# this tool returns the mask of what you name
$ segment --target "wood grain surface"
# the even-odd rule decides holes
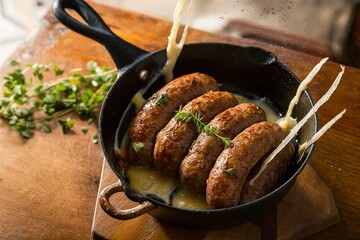
[[[34,138],[24,141],[4,123],[0,122],[0,150],[1,154],[0,167],[0,239],[89,239],[91,235],[91,228],[101,172],[103,157],[100,146],[91,143],[92,134],[96,132],[96,125],[90,125],[88,134],[81,133],[80,129],[85,123],[78,121],[73,134],[63,135],[60,128],[56,127],[51,134],[36,132]],[[328,131],[318,142],[310,163],[318,175],[332,190],[340,218],[339,223],[312,236],[311,239],[355,239],[360,237],[360,147],[360,69],[347,67],[341,83],[329,102],[319,110],[320,127],[345,108],[347,109],[345,116]],[[58,22],[50,12],[43,20],[43,25],[9,58],[18,60],[23,63],[36,62],[49,62],[54,61],[68,71],[76,67],[85,67],[86,61],[95,60],[102,65],[114,66],[105,48],[97,43],[71,31]],[[167,39],[171,26],[170,22],[149,17],[144,15],[91,3],[115,33],[136,46],[151,52],[166,47]],[[251,40],[211,34],[191,29],[186,42],[198,42],[213,41],[261,47],[271,51],[302,80],[320,59],[314,56],[261,42]],[[326,92],[340,70],[339,63],[327,62],[308,88],[315,102]],[[0,70],[1,77],[10,69],[4,65]],[[189,235],[194,233],[189,231]]]

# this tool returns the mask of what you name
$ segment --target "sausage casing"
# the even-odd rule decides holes
[[[290,142],[276,155],[272,161],[267,164],[266,167],[258,177],[251,183],[251,180],[255,177],[259,170],[266,156],[260,161],[256,165],[250,172],[247,178],[241,191],[239,204],[247,203],[259,198],[269,193],[276,187],[279,182],[284,176],[289,165],[291,161],[291,157],[294,152],[294,145]]]
[[[180,166],[179,173],[181,184],[189,188],[194,192],[205,195],[206,181],[213,166],[217,158],[224,149],[224,145],[220,139],[214,136],[211,136],[204,132],[202,132],[196,139],[193,144],[188,153],[182,161]],[[254,104],[248,103],[241,103],[218,114],[209,124],[209,126],[216,129],[221,136],[230,138],[231,139],[246,128],[257,122],[264,121],[266,120],[266,115],[263,109]]]
[[[211,208],[224,208],[238,205],[240,198],[240,192],[249,173],[256,163],[272,149],[279,145],[281,141],[285,138],[285,134],[278,124],[265,121],[264,122],[256,123],[247,128],[233,139],[233,147],[225,149],[219,156],[216,161],[214,166],[211,171],[207,180],[206,195],[207,202]]]
[[[211,90],[218,90],[218,84],[215,79],[207,75],[200,73],[194,73],[192,74],[184,75],[172,81],[160,89],[156,94],[166,96],[166,102],[162,104],[157,104],[157,98],[150,98],[145,104],[137,113],[130,127],[128,132],[126,149],[127,151],[126,156],[127,160],[131,165],[142,166],[147,166],[152,164],[153,160],[153,153],[156,136],[161,129],[165,126],[172,117],[175,111],[180,105],[185,104],[189,101]],[[142,147],[138,148],[133,147],[135,144]]]
[[[199,134],[193,121],[179,121],[172,118],[169,122],[157,135],[154,150],[154,166],[164,174],[170,176],[176,176],[178,173],[180,163],[187,153],[192,143]],[[201,118],[202,122],[207,123],[219,113],[226,109],[234,106],[237,104],[237,100],[233,94],[223,91],[211,91],[187,103],[182,110],[184,112],[190,112]]]

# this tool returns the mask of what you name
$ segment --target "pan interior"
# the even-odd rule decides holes
[[[198,44],[185,45],[174,70],[175,77],[194,72],[201,72],[212,76],[219,82],[221,89],[252,97],[257,97],[269,99],[274,108],[281,114],[285,114],[290,101],[295,94],[300,81],[293,73],[277,60],[274,54],[258,48],[250,47],[243,47],[225,44],[212,43]],[[112,169],[122,182],[124,186],[124,192],[132,201],[140,201],[149,200],[161,205],[165,205],[158,200],[139,195],[131,190],[127,182],[125,171],[119,164],[119,160],[114,153],[115,142],[121,142],[135,114],[135,108],[131,102],[132,97],[140,88],[145,98],[149,97],[165,83],[162,77],[150,80],[145,84],[138,80],[139,72],[145,69],[150,72],[150,76],[156,76],[156,74],[166,61],[166,51],[162,50],[139,59],[120,73],[117,81],[109,92],[101,110],[99,126],[100,140],[102,144],[105,156]],[[305,91],[294,111],[293,115],[299,122],[312,107],[311,97]],[[298,133],[298,141],[302,143],[313,135],[316,131],[316,118],[314,115]],[[301,164],[292,166],[285,178],[284,183],[294,180],[307,161],[311,151],[308,151]]]

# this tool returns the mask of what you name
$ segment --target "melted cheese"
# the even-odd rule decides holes
[[[195,210],[206,210],[211,208],[207,204],[205,196],[193,193],[193,192],[185,188],[180,188],[177,192],[177,193],[172,200],[172,205],[175,207],[186,209]]]
[[[275,123],[275,122],[279,121],[280,118],[278,113],[275,112],[266,102],[264,98],[255,99],[251,99],[239,94],[234,94],[234,95],[237,99],[238,103],[252,103],[257,105],[264,110],[265,113],[268,121]]]
[[[173,178],[165,177],[158,171],[152,168],[144,167],[132,167],[127,170],[128,177],[130,185],[133,191],[137,192],[144,195],[150,194],[151,195],[155,195],[159,198],[163,200],[166,204],[170,204],[170,197],[171,195],[179,185],[178,181]]]
[[[307,85],[312,81],[314,77],[319,71],[324,64],[328,59],[329,58],[324,58],[312,69],[308,75],[300,84],[295,95],[292,100],[291,100],[286,114],[284,118],[280,119],[281,120],[277,122],[282,129],[287,133],[289,133],[292,128],[296,125],[296,119],[295,119],[291,117],[293,110],[295,106],[298,102],[303,92],[303,91],[307,89]]]
[[[344,110],[337,115],[322,127],[309,141],[307,141],[300,146],[299,149],[299,156],[300,156],[298,160],[299,161],[301,160],[302,156],[307,148],[314,143],[321,137],[322,137],[327,130],[330,129],[333,124],[337,121],[345,114],[346,110],[345,108]]]
[[[161,72],[164,76],[166,82],[170,82],[173,78],[173,70],[177,60],[182,50],[186,37],[188,29],[188,18],[180,40],[177,44],[176,40],[179,30],[181,22],[180,21],[184,11],[187,0],[178,0],[173,15],[173,23],[172,28],[170,34],[168,38],[167,55],[167,61],[164,67]],[[190,0],[188,7],[188,16],[189,18],[192,2],[192,0]]]
[[[115,145],[115,150],[116,156],[121,157],[125,159],[126,153],[126,141],[128,133],[126,132],[122,138],[120,145],[120,147],[116,136],[115,140],[116,138],[115,142],[114,147]]]
[[[138,91],[133,97],[131,101],[135,106],[138,111],[146,102],[146,101],[140,91]]]
[[[168,38],[167,53],[167,61],[165,65],[161,71],[160,70],[160,75],[164,76],[166,82],[170,82],[173,78],[173,70],[184,45],[189,25],[188,24],[188,19],[187,20],[179,43],[176,42],[177,37],[181,23],[181,19],[187,2],[187,0],[178,0],[173,14],[173,23],[170,34]],[[132,98],[131,102],[135,105],[136,109],[140,109],[144,105],[146,101],[140,92],[137,92]],[[191,9],[192,0],[190,0],[188,7],[188,17],[189,17]]]

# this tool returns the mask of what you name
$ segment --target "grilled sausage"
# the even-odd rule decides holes
[[[261,197],[269,193],[277,186],[280,181],[284,176],[289,165],[291,161],[291,157],[294,152],[294,146],[291,142],[285,146],[282,151],[277,154],[272,161],[268,163],[263,171],[255,180],[251,185],[251,180],[255,177],[259,170],[263,162],[267,156],[263,157],[255,166],[250,172],[247,178],[241,191],[239,204],[243,204],[252,201]],[[273,152],[271,150],[269,153]]]
[[[224,145],[220,139],[202,132],[196,139],[188,153],[181,163],[179,171],[180,181],[182,184],[190,189],[194,192],[205,195],[206,181],[213,166],[217,158],[224,149]],[[246,103],[239,104],[222,112],[215,117],[209,124],[210,127],[217,129],[220,136],[227,137],[231,139],[246,128],[257,122],[264,121],[266,120],[266,115],[263,109],[254,104]]]
[[[198,132],[195,124],[191,121],[179,121],[172,118],[169,122],[157,135],[154,150],[154,166],[161,171],[164,175],[171,176],[176,176],[178,173],[180,163],[187,153],[192,143],[198,135]],[[236,98],[230,93],[222,91],[211,91],[193,100],[183,107],[182,111],[187,112],[191,112],[201,118],[202,122],[207,123],[219,113],[230,107],[236,106],[237,102]]]
[[[166,101],[160,105],[157,98],[150,98],[138,112],[135,117],[129,129],[126,148],[127,150],[126,157],[131,165],[142,166],[147,166],[152,164],[153,160],[153,153],[156,136],[161,129],[165,126],[172,117],[174,112],[180,105],[185,104],[189,101],[211,90],[218,90],[218,85],[215,79],[207,75],[199,73],[194,73],[179,77],[166,85],[157,92],[157,96],[165,96]],[[139,146],[136,149],[135,145]]]
[[[225,149],[219,156],[216,161],[214,166],[211,171],[207,180],[206,195],[207,204],[212,208],[221,208],[234,206],[238,205],[240,198],[240,192],[249,173],[256,163],[272,149],[279,145],[281,141],[285,138],[285,134],[278,124],[263,121],[265,122],[256,123],[247,128],[233,139],[233,147]]]

